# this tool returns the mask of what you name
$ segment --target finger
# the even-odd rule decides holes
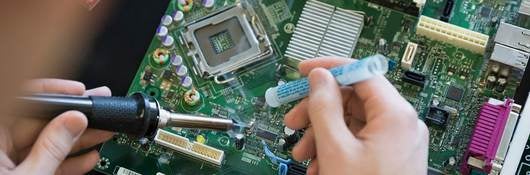
[[[311,162],[306,171],[306,174],[309,175],[317,175],[318,173],[318,159],[316,158],[312,160],[311,161]]]
[[[284,122],[286,126],[292,129],[302,129],[308,127],[309,121],[309,116],[307,110],[307,104],[308,100],[307,98],[299,102],[295,107],[294,107],[286,114],[284,118]],[[353,93],[353,89],[350,87],[340,87],[342,96],[343,106],[346,106]]]
[[[311,70],[318,67],[327,69],[341,65],[354,62],[356,60],[354,59],[347,58],[333,57],[318,57],[320,58],[316,58],[302,61],[298,66],[299,70],[299,72],[303,75],[308,75]]]
[[[353,88],[356,93],[357,99],[358,100],[357,104],[362,104],[364,111],[366,119],[368,123],[378,117],[384,117],[386,121],[391,122],[396,122],[396,120],[409,120],[406,122],[415,122],[416,117],[411,117],[410,113],[415,113],[415,111],[412,107],[399,93],[390,83],[387,79],[382,76],[378,76],[371,79],[357,83],[358,84],[353,85]],[[405,119],[402,117],[408,117]]]
[[[312,127],[314,129],[316,146],[320,148],[331,148],[336,145],[341,143],[344,138],[353,138],[347,127],[343,117],[344,115],[339,87],[329,71],[321,68],[314,68],[309,75],[310,91],[308,105],[308,112]]]
[[[58,167],[68,154],[75,143],[86,128],[87,126],[87,119],[82,113],[75,111],[70,111],[62,114],[52,120],[43,130],[39,136],[32,149],[26,158],[16,169],[20,174],[53,174]]]
[[[58,93],[63,94],[78,95],[82,95],[85,91],[85,85],[82,83],[76,81],[57,79],[38,79],[30,81],[24,86],[26,90],[31,93]]]
[[[314,157],[316,154],[315,140],[314,133],[312,128],[308,128],[305,132],[303,136],[300,140],[295,146],[292,151],[292,155],[294,159],[298,161],[302,161],[307,160]]]
[[[107,86],[103,86],[101,87],[100,87],[92,89],[87,90],[83,95],[86,96],[111,96],[112,94],[110,88],[106,87]]]
[[[97,163],[99,159],[99,153],[96,151],[91,151],[91,152],[75,157],[69,158],[64,161],[57,170],[55,174],[58,175],[81,175],[86,173],[93,169],[94,167]]]
[[[92,147],[103,142],[108,140],[114,136],[114,134],[115,133],[106,131],[95,129],[87,129],[75,144],[72,149],[70,153],[75,153],[83,149],[91,148]]]
[[[309,120],[307,108],[308,99],[306,98],[301,101],[286,114],[284,118],[284,122],[287,127],[295,130],[300,129],[306,128],[309,123]]]

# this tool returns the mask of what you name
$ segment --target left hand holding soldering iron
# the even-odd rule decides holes
[[[14,118],[0,124],[0,174],[82,174],[91,171],[99,159],[99,155],[97,151],[93,151],[72,157],[67,157],[68,155],[93,146],[103,142],[111,138],[114,133],[93,129],[87,129],[87,119],[82,113],[75,111],[69,111],[62,114],[50,121],[40,120],[36,118]],[[51,93],[76,95],[111,96],[111,90],[106,87],[102,87],[89,90],[85,90],[84,84],[73,81],[53,79],[40,79],[29,82],[27,88],[29,92],[36,93]]]

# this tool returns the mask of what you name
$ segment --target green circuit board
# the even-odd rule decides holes
[[[285,143],[287,135],[284,131],[283,117],[295,103],[273,108],[267,106],[264,97],[265,91],[281,82],[291,81],[301,77],[294,66],[297,62],[285,55],[307,1],[283,0],[249,0],[242,2],[234,0],[214,0],[212,7],[193,1],[190,6],[182,7],[177,0],[172,0],[165,14],[175,17],[176,11],[184,11],[182,20],[178,22],[172,19],[167,27],[167,36],[172,36],[173,43],[167,44],[167,37],[154,37],[130,87],[129,93],[141,92],[158,99],[161,106],[172,111],[222,118],[229,118],[246,123],[252,126],[245,131],[244,147],[234,138],[223,132],[194,129],[168,128],[164,130],[225,152],[221,165],[215,165],[156,143],[152,137],[138,138],[120,134],[104,144],[101,150],[101,160],[94,170],[107,174],[139,173],[146,174],[278,174],[279,165],[270,160],[264,152],[263,140],[276,156],[289,160],[292,143]],[[364,19],[364,25],[353,52],[347,57],[360,58],[379,53],[390,58],[390,69],[386,76],[398,90],[418,111],[420,119],[425,119],[429,116],[433,106],[439,106],[450,113],[444,126],[433,124],[429,125],[430,136],[429,155],[429,171],[438,174],[458,174],[462,156],[467,146],[478,110],[488,98],[502,99],[513,97],[520,80],[517,73],[508,67],[487,60],[492,48],[486,48],[486,53],[476,53],[449,43],[434,40],[416,34],[416,26],[420,14],[438,19],[442,14],[445,0],[427,1],[422,10],[415,15],[400,9],[410,5],[398,0],[395,6],[362,0],[318,0],[331,6],[352,11],[362,15]],[[242,3],[250,8],[270,41],[271,54],[250,64],[245,65],[222,76],[209,76],[196,66],[197,62],[189,51],[194,49],[185,38],[193,23]],[[494,37],[499,21],[516,24],[518,1],[506,0],[455,0],[453,13],[447,22]],[[225,33],[220,32],[208,40],[214,49],[213,54],[221,54],[235,47],[247,47],[239,42],[235,42]],[[499,87],[490,86],[486,79],[495,65],[509,72],[506,85]],[[409,69],[400,68],[400,62],[409,42],[417,43],[418,47],[413,64]],[[410,71],[426,76],[426,81],[419,85],[403,79],[404,74]],[[308,165],[307,161],[290,164],[302,169]],[[173,64],[175,55],[182,57],[182,64]],[[187,67],[187,73],[180,75],[181,67]],[[296,139],[302,135],[304,131],[295,131]]]

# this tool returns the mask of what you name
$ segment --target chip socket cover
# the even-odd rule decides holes
[[[193,59],[195,69],[204,77],[220,76],[225,74],[231,72],[272,55],[272,50],[270,42],[259,20],[252,9],[245,8],[241,3],[212,14],[186,25],[183,31],[183,35],[187,46]]]

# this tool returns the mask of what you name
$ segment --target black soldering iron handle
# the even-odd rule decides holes
[[[91,96],[86,97],[48,94],[41,94],[25,97],[20,97],[21,100],[42,109],[36,110],[45,113],[39,115],[46,115],[50,117],[54,117],[66,111],[75,110],[82,112],[87,116],[89,128],[93,128],[128,134],[141,137],[152,135],[156,130],[158,123],[158,119],[159,111],[157,101],[140,93],[136,93],[128,97],[113,97]]]

